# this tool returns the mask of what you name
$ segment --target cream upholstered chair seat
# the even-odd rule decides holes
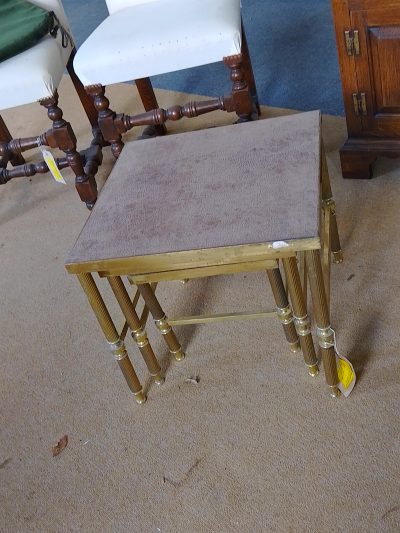
[[[73,44],[69,42],[63,49],[61,33],[59,31],[56,38],[49,35],[45,37],[35,46],[7,60],[0,63],[0,109],[10,108],[29,103],[52,96],[57,88],[72,51]],[[63,27],[69,32],[68,23],[61,3],[57,0],[30,1],[35,4],[55,13]]]
[[[58,86],[72,50],[71,44],[63,48],[61,42],[61,36],[54,37],[47,35],[38,44],[12,58],[0,63],[0,109],[10,108],[36,101],[53,95]]]
[[[107,2],[110,14],[79,49],[74,61],[75,70],[84,85],[100,84],[105,85],[166,73],[220,61],[224,57],[241,53],[241,27],[240,0],[193,0],[186,2],[179,0],[138,0],[137,4],[131,0]]]

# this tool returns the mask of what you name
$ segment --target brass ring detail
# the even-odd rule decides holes
[[[298,335],[303,337],[308,335],[311,334],[311,324],[308,315],[304,315],[306,316],[300,318],[295,316],[294,317],[293,316],[296,329]]]
[[[137,344],[139,348],[143,348],[149,344],[147,334],[145,330],[141,328],[138,329],[132,332],[132,336]]]
[[[288,307],[282,308],[277,307],[276,309],[278,318],[282,324],[287,325],[293,322],[293,315],[290,306],[286,306]]]
[[[326,349],[330,348],[335,346],[334,339],[334,332],[330,325],[326,328],[321,328],[317,327],[316,330],[317,335],[320,347]]]
[[[119,361],[123,359],[127,356],[127,354],[124,342],[120,339],[117,340],[119,341],[112,342],[108,342],[109,347],[116,360]]]
[[[172,329],[168,322],[168,320],[166,316],[164,314],[164,317],[155,321],[156,328],[157,327],[160,331],[160,332],[164,335],[168,334],[171,330]]]

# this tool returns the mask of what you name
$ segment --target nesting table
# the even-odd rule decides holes
[[[78,277],[109,345],[138,403],[143,403],[146,398],[139,379],[126,352],[123,336],[130,329],[150,373],[159,384],[164,377],[145,330],[147,314],[138,315],[136,304],[139,296],[143,299],[170,351],[178,361],[185,356],[173,328],[175,324],[204,323],[212,319],[208,316],[170,322],[154,291],[155,283],[256,271],[265,271],[275,299],[276,311],[291,351],[301,350],[310,376],[317,375],[319,363],[313,340],[307,304],[305,279],[309,283],[316,326],[316,332],[330,395],[339,396],[334,340],[329,311],[329,266],[332,249],[336,260],[342,259],[331,192],[321,147],[320,112],[309,112],[277,118],[126,143],[81,233],[66,260],[66,269]],[[126,320],[126,327],[122,334],[118,331],[102,296],[95,275],[107,279]],[[213,318],[240,320],[260,318],[260,313],[230,313]],[[136,296],[130,295],[124,277],[138,287]],[[305,276],[300,275],[298,265],[299,256],[305,266]]]

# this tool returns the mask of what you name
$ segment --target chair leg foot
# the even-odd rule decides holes
[[[159,132],[156,125],[149,125],[144,129],[142,133],[138,138],[138,140],[153,138],[161,135],[165,135],[165,133],[161,134]]]
[[[343,252],[342,250],[338,250],[333,252],[333,261],[336,265],[337,264],[343,263],[344,258],[343,257]]]

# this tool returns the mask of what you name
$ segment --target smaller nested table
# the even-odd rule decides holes
[[[339,259],[341,254],[329,181],[321,156],[320,115],[318,111],[128,143],[123,150],[100,196],[66,262],[67,271],[77,275],[110,346],[138,403],[145,401],[143,390],[127,354],[123,340],[116,328],[93,277],[93,272],[107,278],[151,374],[159,384],[163,381],[159,364],[145,332],[146,313],[140,318],[136,310],[137,296],[132,300],[122,279],[125,275],[135,284],[172,354],[179,360],[185,356],[173,330],[172,325],[224,319],[244,320],[272,314],[280,319],[291,351],[301,348],[310,376],[318,374],[318,361],[314,346],[304,290],[297,264],[298,255],[305,257],[306,270],[312,296],[318,337],[327,382],[332,396],[338,396],[338,377],[327,295],[330,251]],[[154,285],[159,282],[238,273],[265,270],[277,305],[274,313],[239,313],[169,320],[156,297]],[[279,267],[282,263],[290,298],[290,304]],[[325,283],[321,260],[321,248],[325,257]]]

